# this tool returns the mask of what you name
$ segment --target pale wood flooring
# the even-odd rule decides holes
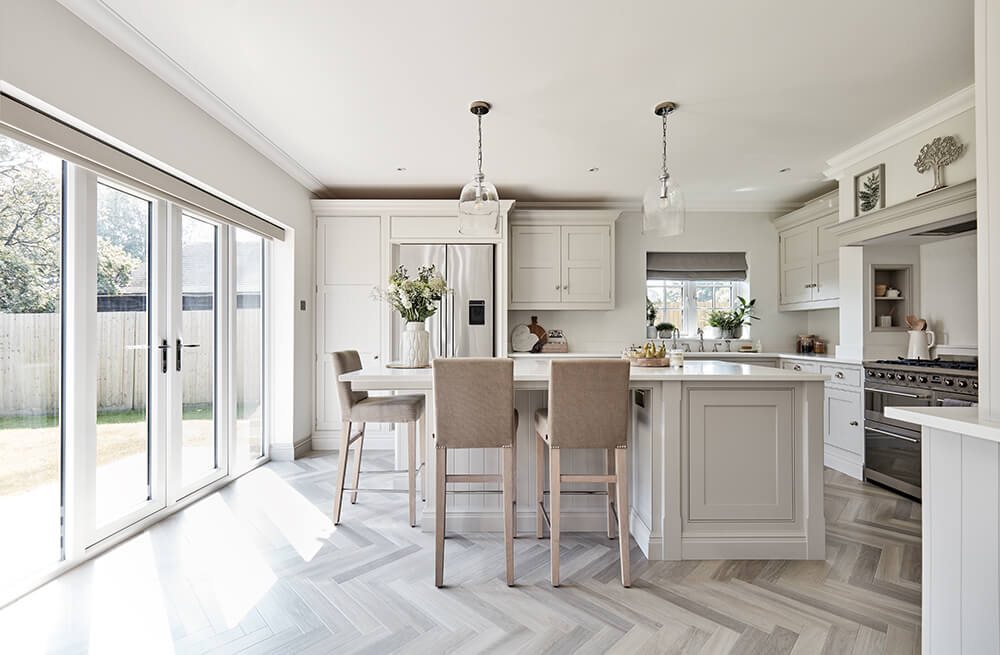
[[[633,588],[624,590],[619,583],[617,544],[602,534],[563,533],[561,589],[549,586],[549,542],[525,533],[515,541],[516,587],[504,583],[504,548],[502,534],[452,534],[447,541],[444,589],[434,588],[433,534],[409,527],[406,495],[362,495],[357,505],[345,505],[342,525],[334,529],[330,521],[336,455],[322,454],[291,462],[273,462],[0,611],[0,653],[463,653],[686,653],[835,654],[920,653],[920,506],[878,488],[826,470],[827,558],[825,562],[751,561],[650,562],[632,545]],[[366,452],[365,468],[389,468],[388,456]]]

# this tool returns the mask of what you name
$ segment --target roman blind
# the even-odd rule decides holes
[[[646,259],[647,279],[692,280],[746,280],[747,276],[746,252],[647,252]]]
[[[0,130],[14,138],[60,157],[67,161],[111,178],[119,178],[138,189],[188,207],[223,222],[241,227],[269,239],[284,240],[284,228],[256,214],[246,210],[175,175],[151,164],[54,116],[39,110],[4,92],[0,92]]]

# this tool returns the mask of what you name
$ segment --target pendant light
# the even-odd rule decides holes
[[[676,104],[672,102],[663,102],[654,107],[654,113],[662,118],[662,161],[661,174],[657,182],[648,189],[643,198],[643,234],[653,236],[674,236],[683,233],[685,225],[685,207],[683,195],[677,184],[672,180],[667,167],[667,116],[676,110]]]
[[[499,231],[500,203],[496,187],[485,179],[482,169],[482,117],[490,111],[491,104],[482,100],[471,103],[470,110],[477,117],[478,143],[477,173],[473,179],[463,187],[460,194],[458,212],[458,230],[460,234],[477,235],[496,235]]]

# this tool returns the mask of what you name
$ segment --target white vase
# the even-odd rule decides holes
[[[425,327],[425,323],[421,322],[407,322],[400,336],[400,364],[406,367],[417,368],[424,367],[429,364],[429,334]]]

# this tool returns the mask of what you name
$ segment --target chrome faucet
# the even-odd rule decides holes
[[[680,337],[680,330],[675,327],[672,331],[671,335],[672,339],[671,349],[675,351],[678,347],[678,340]]]
[[[699,338],[699,352],[705,352],[704,347],[704,333],[702,328],[697,328],[697,334]]]

